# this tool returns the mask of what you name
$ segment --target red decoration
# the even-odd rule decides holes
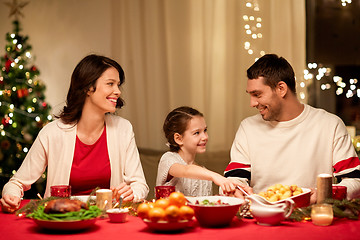
[[[7,73],[9,72],[12,61],[9,59],[8,59],[5,64],[5,69]]]
[[[18,99],[19,98],[20,98],[28,96],[29,92],[28,89],[24,88],[25,89],[21,89],[17,90]]]
[[[4,126],[5,127],[9,126],[9,123],[10,117],[5,116],[2,120],[3,121],[1,121]]]
[[[34,72],[38,70],[37,69],[36,66],[33,66],[29,69]]]
[[[8,150],[10,147],[10,142],[7,140],[3,140],[1,143],[1,148],[5,150]]]
[[[43,102],[42,105],[45,109],[47,107],[47,103],[45,102]]]

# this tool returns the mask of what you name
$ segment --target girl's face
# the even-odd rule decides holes
[[[187,128],[183,134],[179,136],[180,144],[178,143],[180,146],[181,151],[187,152],[193,154],[198,153],[202,153],[206,151],[206,145],[208,141],[208,136],[206,123],[204,118],[200,116],[194,116],[188,123],[188,124]]]
[[[86,100],[85,104],[90,104],[97,110],[103,113],[115,112],[116,108],[117,101],[120,96],[121,92],[119,88],[120,86],[120,82],[119,75],[118,71],[114,68],[110,67],[100,76],[96,82],[96,89],[94,92],[91,88],[88,92],[89,97]]]

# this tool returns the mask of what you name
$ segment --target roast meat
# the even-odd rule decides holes
[[[46,203],[44,211],[46,213],[63,213],[70,212],[79,211],[82,209],[88,209],[88,208],[87,204],[79,200],[63,199],[54,199],[56,200],[52,200]]]

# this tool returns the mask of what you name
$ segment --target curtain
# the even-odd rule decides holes
[[[187,105],[195,108],[204,114],[209,133],[208,151],[218,151],[229,150],[241,120],[257,112],[249,107],[249,98],[245,91],[247,79],[246,70],[259,56],[260,49],[266,53],[275,53],[286,58],[293,66],[299,82],[303,77],[303,71],[305,67],[305,0],[261,0],[255,1],[233,0],[112,0],[112,32],[111,41],[112,57],[119,61],[125,71],[126,79],[122,91],[126,104],[119,114],[130,120],[133,125],[138,147],[159,150],[167,150],[161,126],[168,112],[177,107]],[[256,30],[262,34],[262,38],[252,39],[246,33],[244,15],[261,17],[261,27]],[[255,53],[251,54],[244,47],[246,41],[250,42]],[[260,11],[255,11],[253,7],[246,7],[245,3],[258,4]]]

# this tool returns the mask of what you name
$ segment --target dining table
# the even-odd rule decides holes
[[[273,239],[280,240],[284,239],[301,240],[307,239],[328,240],[332,239],[341,240],[360,240],[360,220],[353,220],[342,218],[336,218],[330,226],[316,226],[310,221],[303,221],[299,222],[289,221],[283,221],[280,225],[272,226],[258,225],[254,219],[243,218],[241,219],[235,216],[230,225],[222,228],[205,228],[200,226],[195,219],[191,225],[183,229],[176,231],[162,232],[151,230],[143,220],[135,216],[129,215],[127,221],[123,223],[111,223],[108,218],[98,218],[95,223],[88,228],[75,231],[61,230],[51,230],[43,228],[36,224],[33,219],[22,216],[20,217],[14,214],[0,212],[0,239],[4,239],[15,240],[19,239],[24,240],[72,239],[81,240],[104,240],[108,239],[135,240],[139,239],[146,240],[162,240],[160,239],[173,240],[179,239],[194,240],[201,239],[212,240],[212,239],[229,240],[240,239],[238,240],[250,239],[269,240]],[[21,205],[25,204],[30,200],[24,200]]]

